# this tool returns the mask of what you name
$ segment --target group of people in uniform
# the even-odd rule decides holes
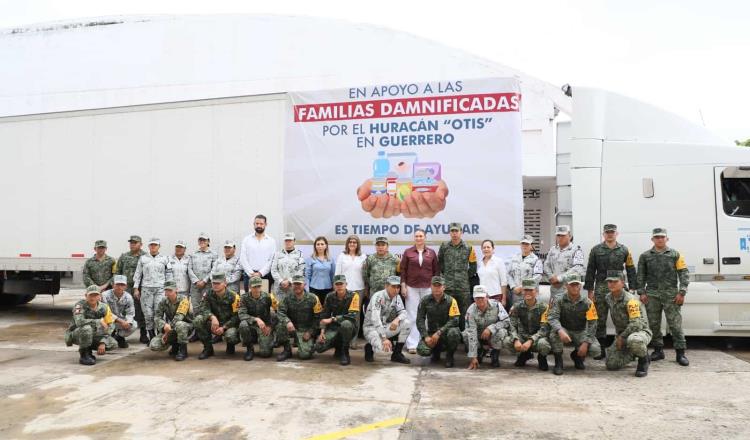
[[[342,366],[351,364],[350,351],[360,331],[365,341],[365,362],[373,362],[377,353],[389,353],[391,362],[410,364],[404,349],[439,363],[444,352],[446,368],[454,367],[456,350],[463,343],[472,370],[477,369],[488,356],[491,367],[498,367],[501,349],[516,355],[515,366],[522,367],[536,355],[538,369],[548,371],[547,355],[554,355],[553,374],[563,374],[563,348],[571,345],[570,357],[576,369],[585,369],[584,359],[605,360],[606,369],[617,370],[637,359],[636,376],[646,377],[650,362],[663,359],[662,312],[666,317],[679,365],[688,366],[680,312],[688,287],[688,271],[683,256],[667,246],[667,230],[656,227],[652,233],[653,246],[639,257],[637,268],[627,247],[617,241],[617,226],[608,223],[603,229],[603,241],[592,248],[586,264],[582,248],[573,243],[569,226],[556,227],[556,241],[543,263],[533,251],[533,238],[525,235],[520,241],[521,252],[506,263],[492,265],[494,244],[487,239],[481,246],[486,258],[478,262],[473,248],[462,239],[462,224],[450,223],[450,240],[441,244],[437,254],[424,244],[425,231],[415,232],[415,244],[399,258],[389,252],[387,236],[375,238],[376,253],[359,258],[359,239],[347,239],[357,270],[347,272],[329,259],[326,238],[316,238],[312,258],[305,260],[295,245],[294,234],[285,234],[283,248],[268,257],[268,265],[261,271],[242,267],[234,242],[226,241],[222,257],[211,251],[208,234],[199,234],[197,251],[187,257],[185,242],[177,242],[174,255],[162,255],[158,238],[148,241],[148,252],[141,251],[141,237],[130,236],[130,249],[116,261],[106,254],[107,244],[103,240],[95,241],[95,255],[84,264],[83,277],[86,288],[85,298],[74,305],[72,322],[65,334],[65,343],[79,345],[80,364],[94,365],[96,354],[128,346],[127,337],[140,329],[141,341],[155,351],[168,350],[177,362],[188,357],[188,342],[200,340],[203,347],[198,359],[214,356],[213,344],[224,341],[227,355],[234,355],[237,343],[245,348],[244,359],[249,362],[256,356],[271,357],[275,348],[280,348],[276,361],[289,360],[296,346],[296,357],[303,360],[331,349]],[[264,243],[265,216],[255,217],[257,243]],[[549,302],[538,299],[542,276],[551,284]],[[615,335],[611,341],[606,338],[607,315],[614,323]],[[270,280],[268,292],[263,290],[263,278]],[[491,275],[488,268],[497,266],[498,276]],[[321,272],[331,283],[319,283]],[[244,293],[240,286],[244,277],[247,281]]]

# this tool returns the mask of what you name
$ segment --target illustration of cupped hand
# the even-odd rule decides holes
[[[439,180],[434,191],[404,191],[393,194],[373,190],[371,179],[366,179],[357,190],[357,196],[364,211],[369,213],[374,218],[389,218],[401,215],[407,218],[431,218],[446,208],[446,200],[449,193],[448,187],[443,180]]]

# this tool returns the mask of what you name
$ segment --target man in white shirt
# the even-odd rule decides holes
[[[269,282],[268,290],[270,293],[274,281],[270,273],[272,258],[276,251],[276,241],[271,237],[266,235],[265,232],[267,221],[265,215],[259,214],[254,218],[254,234],[247,235],[243,240],[240,252],[240,264],[244,273],[244,289],[247,293],[249,279],[254,276],[260,277],[265,279]]]

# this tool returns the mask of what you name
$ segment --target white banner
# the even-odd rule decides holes
[[[319,235],[339,244],[350,235],[357,235],[366,243],[378,236],[386,236],[395,244],[411,243],[415,228],[424,229],[430,242],[448,240],[450,222],[462,222],[465,240],[476,242],[484,239],[517,243],[523,232],[522,169],[521,162],[521,96],[518,80],[512,77],[363,87],[296,93],[290,93],[292,103],[285,146],[284,206],[286,230],[294,232],[300,244],[309,244]]]

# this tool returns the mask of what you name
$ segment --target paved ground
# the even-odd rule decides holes
[[[329,439],[346,438],[371,439],[604,438],[750,438],[747,415],[750,411],[750,345],[746,339],[690,339],[690,368],[682,368],[673,363],[674,352],[668,349],[668,360],[653,364],[649,377],[644,379],[633,378],[634,366],[622,372],[606,372],[601,362],[588,361],[586,371],[567,370],[562,378],[536,370],[534,361],[525,370],[513,369],[511,356],[503,355],[501,369],[468,372],[463,356],[452,371],[415,360],[416,366],[399,367],[382,358],[371,365],[364,364],[362,350],[354,351],[353,365],[341,368],[327,353],[307,362],[258,359],[248,363],[238,355],[227,359],[220,344],[216,358],[198,362],[199,344],[191,344],[189,360],[177,364],[164,353],[151,353],[133,340],[130,348],[102,356],[94,368],[78,365],[76,347],[65,347],[61,336],[69,320],[71,306],[82,294],[80,290],[66,290],[52,302],[51,297],[41,296],[28,305],[0,312],[0,439],[46,439],[189,438],[206,439]]]

